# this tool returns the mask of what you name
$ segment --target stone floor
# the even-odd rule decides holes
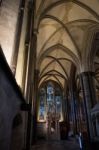
[[[79,150],[80,149],[78,144],[73,138],[72,140],[60,141],[41,141],[37,142],[37,144],[32,147],[32,150]]]

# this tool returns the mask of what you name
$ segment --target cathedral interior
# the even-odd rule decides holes
[[[99,0],[0,0],[0,150],[48,150],[52,149],[61,150],[99,150]]]

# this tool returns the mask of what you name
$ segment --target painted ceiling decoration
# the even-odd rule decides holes
[[[40,73],[39,87],[43,82],[44,82],[48,80],[53,80],[59,83],[63,88],[65,84],[69,79],[71,66],[73,64],[76,66],[78,74],[85,71],[92,71],[93,67],[91,66],[96,66],[95,64],[97,62],[99,66],[99,55],[96,56],[96,52],[93,52],[91,44],[95,37],[97,32],[99,32],[99,1],[97,0],[43,0],[38,0],[36,1],[35,22],[35,29],[38,31],[37,36],[37,69],[39,69]],[[98,79],[95,80],[99,83]],[[99,47],[98,48],[94,50],[97,51]]]

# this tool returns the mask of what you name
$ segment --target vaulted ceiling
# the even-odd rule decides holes
[[[35,27],[38,31],[37,38],[38,36],[37,47],[37,68],[39,68],[40,72],[40,84],[45,81],[48,80],[52,80],[56,81],[62,85],[64,88],[64,83],[68,80],[70,75],[71,66],[72,62],[77,68],[78,73],[85,71],[88,71],[87,60],[89,55],[87,51],[88,43],[87,43],[89,39],[91,39],[89,34],[92,30],[92,28],[99,28],[99,1],[97,0],[45,0],[37,0],[36,3],[35,23]],[[90,40],[90,45],[92,41]]]

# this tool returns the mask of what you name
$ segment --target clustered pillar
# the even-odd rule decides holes
[[[38,93],[38,80],[39,74],[39,70],[35,69],[34,72],[34,82],[33,86],[34,84],[33,89],[33,133],[32,131],[33,135],[32,133],[33,140],[32,138],[32,143],[35,143],[36,142],[37,134],[37,107]]]
[[[92,72],[84,72],[80,74],[81,86],[83,94],[84,110],[85,110],[86,118],[87,129],[89,140],[89,141],[94,137],[94,133],[92,125],[91,112],[92,107],[96,104],[96,95],[95,91],[94,78],[94,73]]]
[[[36,82],[37,84],[37,78],[36,63],[36,59],[37,41],[37,33],[35,29],[34,31],[34,21],[35,5],[35,1],[31,0],[29,2],[28,0],[28,5],[27,20],[27,24],[25,42],[25,50],[24,67],[23,85],[24,89],[24,94],[26,98],[27,102],[31,107],[29,108],[31,108],[26,115],[26,132],[25,143],[24,147],[26,150],[30,150],[32,144],[35,138],[34,139],[34,135],[36,135],[36,102],[36,96],[37,96],[36,92],[37,87]]]
[[[89,145],[95,135],[92,122],[91,114],[91,110],[94,106],[95,105],[97,100],[96,99],[96,95],[94,79],[94,73],[89,71],[90,72],[86,72],[80,73],[79,77],[81,85],[81,93],[82,99],[79,99],[79,94],[77,90],[75,79],[71,78],[73,77],[71,76],[69,91],[70,95],[69,100],[70,106],[71,109],[69,110],[67,109],[68,105],[66,108],[67,114],[67,116],[69,112],[69,114],[70,120],[68,121],[72,121],[72,126],[71,130],[73,130],[73,135],[78,134],[78,132],[85,132],[85,130],[83,130],[85,127],[83,123],[84,123],[82,119],[84,118],[85,118],[86,132],[86,138],[88,139]],[[84,110],[84,114],[83,113]],[[83,116],[83,118],[81,117]],[[84,115],[85,114],[85,117]]]

